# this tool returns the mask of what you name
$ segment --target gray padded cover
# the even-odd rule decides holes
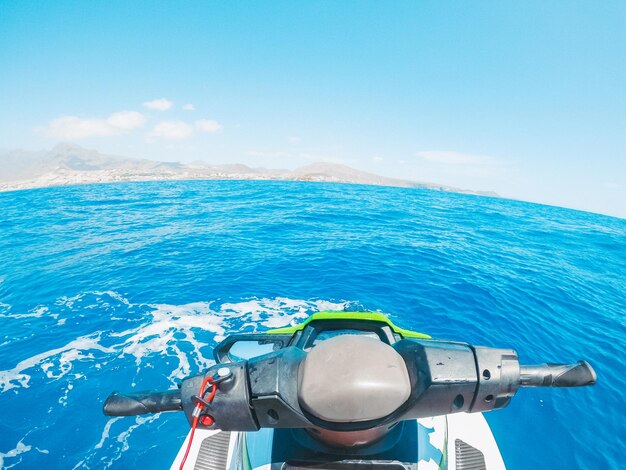
[[[409,398],[411,389],[407,369],[402,357],[391,347],[377,339],[360,335],[344,335],[332,338],[322,342],[310,351],[300,367],[299,376],[299,401],[302,408],[318,418],[333,422],[354,422],[381,418],[393,412]]]

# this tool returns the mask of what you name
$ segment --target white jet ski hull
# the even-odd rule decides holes
[[[398,462],[398,468],[408,468],[418,470],[501,470],[506,468],[494,437],[482,413],[456,413],[451,415],[418,419],[417,462]],[[185,470],[269,470],[285,468],[299,468],[281,461],[272,462],[273,429],[265,429],[255,432],[232,432],[197,429],[185,466]],[[170,469],[178,470],[186,450],[189,438],[189,433]],[[368,470],[372,470],[376,467],[367,466]]]

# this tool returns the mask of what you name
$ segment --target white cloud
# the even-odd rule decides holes
[[[182,140],[190,137],[196,132],[202,132],[213,133],[223,129],[220,123],[214,120],[198,120],[193,123],[182,121],[163,121],[155,125],[148,135],[148,137],[153,137],[171,140]]]
[[[205,120],[199,120],[195,121],[195,127],[202,132],[206,132],[211,133],[216,132],[222,129],[222,127],[220,123],[214,120],[209,120],[203,119]]]
[[[140,113],[132,111],[122,111],[111,114],[108,118],[83,118],[76,116],[63,116],[55,119],[50,122],[47,127],[43,129],[44,133],[56,139],[73,141],[93,137],[102,137],[124,133],[143,126],[146,120],[145,116]]]
[[[107,119],[107,123],[113,127],[117,129],[124,130],[131,130],[143,126],[146,120],[145,116],[138,112],[128,111],[122,111],[111,114]]]
[[[182,106],[182,109],[188,111],[194,111],[195,109],[194,105],[191,103],[189,103]]]
[[[169,109],[173,106],[173,102],[164,98],[162,98],[144,102],[143,105],[147,109],[159,111],[165,111]]]
[[[372,159],[371,160],[375,162],[380,162],[384,161],[384,158],[383,158],[379,156],[374,156],[370,158]]]
[[[301,143],[302,139],[300,137],[296,136],[291,136],[287,138],[287,142],[292,144],[296,144]]]
[[[163,121],[155,126],[152,130],[149,135],[155,137],[171,140],[181,140],[190,137],[193,133],[194,129],[191,124],[181,121]]]

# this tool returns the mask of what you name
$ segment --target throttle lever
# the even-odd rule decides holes
[[[582,360],[575,364],[544,364],[528,366],[520,366],[520,386],[525,387],[576,387],[596,384],[597,376],[592,366],[586,361]]]

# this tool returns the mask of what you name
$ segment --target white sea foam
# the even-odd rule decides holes
[[[116,367],[120,362],[135,364],[138,377],[142,370],[155,364],[167,364],[167,370],[161,370],[173,384],[188,375],[207,368],[215,362],[209,357],[211,345],[222,340],[228,333],[282,327],[296,324],[314,312],[322,310],[345,310],[349,302],[335,302],[320,300],[301,300],[282,297],[248,299],[238,302],[203,301],[177,305],[167,304],[133,304],[117,292],[99,291],[59,299],[50,308],[60,319],[53,328],[68,328],[64,324],[69,315],[81,314],[90,309],[85,321],[100,313],[106,316],[109,330],[101,330],[102,321],[94,322],[98,329],[73,339],[63,346],[42,352],[22,360],[11,369],[0,371],[0,393],[28,388],[33,377],[49,382],[63,380],[55,401],[62,406],[71,406],[72,391],[79,388],[78,380],[87,380],[92,373],[100,373],[105,368]],[[99,451],[84,457],[74,468],[92,467],[105,468],[112,466],[129,447],[130,435],[139,427],[158,418],[159,414],[148,417],[138,417],[131,423],[114,418],[107,421],[97,442],[93,442],[93,449]],[[48,306],[40,306],[29,312],[17,315],[9,313],[11,306],[6,306],[7,317],[20,318],[38,318],[52,315]],[[34,449],[20,441],[15,449],[0,455],[0,468],[5,460]],[[167,356],[167,361],[154,361],[155,355]],[[82,323],[82,327],[88,329],[89,323]],[[129,389],[136,384],[128,382]]]
[[[97,350],[106,353],[114,352],[113,349],[104,347],[99,343],[100,337],[100,333],[96,333],[88,336],[79,337],[62,347],[46,351],[28,358],[18,363],[13,369],[0,371],[0,392],[4,392],[19,387],[28,388],[31,376],[23,372],[33,367],[40,365],[47,377],[53,379],[61,377],[67,374],[72,370],[75,361],[79,361],[92,359],[93,355],[85,351]],[[56,365],[60,372],[53,371]]]
[[[38,306],[29,313],[6,313],[0,314],[0,318],[22,319],[25,318],[40,318],[45,316],[49,316],[55,319],[58,319],[58,314],[51,314],[47,306]],[[6,308],[6,311],[9,312],[10,308],[9,304],[1,304],[0,302],[0,307]]]
[[[121,420],[121,417],[116,417],[108,420],[102,432],[99,442],[94,446],[94,450],[103,448],[106,442],[108,442],[111,431],[111,427],[117,422]],[[109,468],[115,461],[119,459],[121,455],[121,451],[117,450],[111,458],[102,457],[98,465],[99,468]],[[72,470],[75,470],[79,468],[90,468],[90,465],[85,460],[93,459],[95,455],[91,453],[87,458],[80,461],[74,466]],[[130,426],[136,428],[138,424]],[[127,430],[131,428],[127,428]]]
[[[104,442],[108,439],[110,430],[112,425],[117,421],[121,419],[121,417],[116,417],[109,419],[104,428],[102,432],[100,441],[94,446],[95,449],[99,449],[103,447]]]
[[[85,375],[81,374],[75,374],[74,380],[69,381],[65,387],[64,386],[64,391],[62,396],[58,399],[58,403],[62,405],[63,406],[67,406],[67,403],[70,392],[74,389],[74,382],[82,378],[85,378]]]
[[[65,296],[60,297],[55,303],[57,305],[64,305],[71,308],[75,306],[76,303],[81,301],[90,295],[95,296],[100,306],[108,306],[110,305],[106,298],[109,298],[131,307],[131,303],[122,295],[114,291],[95,291],[90,293],[84,293],[69,297]],[[89,308],[93,306],[81,306],[81,308]]]
[[[318,300],[300,300],[281,297],[273,298],[255,298],[239,302],[199,302],[177,305],[164,304],[134,305],[121,295],[112,291],[98,291],[90,293],[60,298],[54,305],[74,310],[87,308],[110,307],[112,302],[122,304],[126,308],[145,309],[145,319],[139,324],[134,324],[122,315],[118,319],[112,311],[110,332],[98,331],[77,338],[64,346],[37,354],[21,361],[12,369],[0,371],[0,392],[21,388],[28,388],[31,377],[28,370],[39,366],[48,379],[56,380],[73,373],[73,380],[81,375],[73,367],[78,363],[92,363],[95,370],[113,361],[129,357],[133,358],[138,372],[148,366],[145,360],[152,355],[157,354],[175,358],[177,363],[167,371],[169,380],[173,383],[195,371],[209,367],[214,361],[204,355],[211,350],[206,347],[206,332],[212,333],[214,342],[220,342],[229,331],[250,328],[255,331],[259,328],[276,328],[292,325],[308,317],[310,313],[321,310],[343,310],[349,303]],[[38,317],[50,314],[47,307],[41,306],[24,315]],[[58,401],[65,405],[69,391],[67,387]],[[198,339],[197,334],[203,334],[203,340]],[[57,322],[57,326],[62,326],[63,322]]]
[[[39,452],[45,454],[49,453],[48,450],[42,449],[28,445],[24,444],[23,439],[17,443],[15,448],[10,450],[6,453],[0,452],[0,469],[8,469],[18,465],[21,463],[21,459],[17,461],[10,465],[5,465],[5,459],[13,458],[17,457],[22,454],[26,453],[34,449]]]
[[[154,421],[159,418],[160,414],[156,414],[148,416],[136,416],[134,424],[127,427],[122,431],[118,433],[112,431],[113,425],[119,421],[123,424],[124,420],[120,421],[121,418],[112,418],[106,424],[103,430],[99,441],[94,447],[94,449],[101,449],[105,447],[112,451],[106,452],[101,452],[90,454],[87,458],[82,460],[75,465],[72,469],[85,468],[109,468],[118,460],[122,457],[123,453],[129,450],[130,446],[129,440],[133,432],[141,426]],[[99,455],[103,455],[97,462],[95,461]]]
[[[205,345],[197,340],[194,331],[209,331],[215,334],[215,341],[222,340],[225,331],[222,325],[223,319],[218,317],[210,308],[210,304],[205,302],[199,302],[182,305],[172,305],[162,304],[150,305],[154,310],[148,312],[151,317],[150,321],[142,326],[115,333],[110,336],[124,338],[123,343],[117,346],[121,349],[121,354],[133,356],[138,369],[142,364],[142,360],[147,356],[154,353],[160,353],[176,357],[178,361],[178,366],[170,372],[169,379],[173,381],[190,374],[191,370],[190,357],[194,362],[195,368],[204,369],[211,365],[213,361],[202,354],[201,349]],[[192,351],[185,352],[181,349],[180,344],[192,345]]]
[[[122,444],[121,452],[126,452],[129,448],[128,439],[134,430],[143,424],[151,422],[158,418],[160,414],[152,414],[154,415],[140,416],[135,417],[135,424],[130,426],[129,428],[121,433],[117,437],[117,441]]]
[[[277,328],[296,324],[297,320],[301,320],[307,318],[311,312],[323,310],[344,310],[348,302],[333,302],[317,300],[309,301],[299,300],[279,297],[272,299],[254,299],[247,301],[235,303],[225,303],[221,305],[222,312],[235,314],[232,316],[241,317],[248,316],[250,321],[247,325],[251,325],[256,328],[259,325],[269,328]]]

